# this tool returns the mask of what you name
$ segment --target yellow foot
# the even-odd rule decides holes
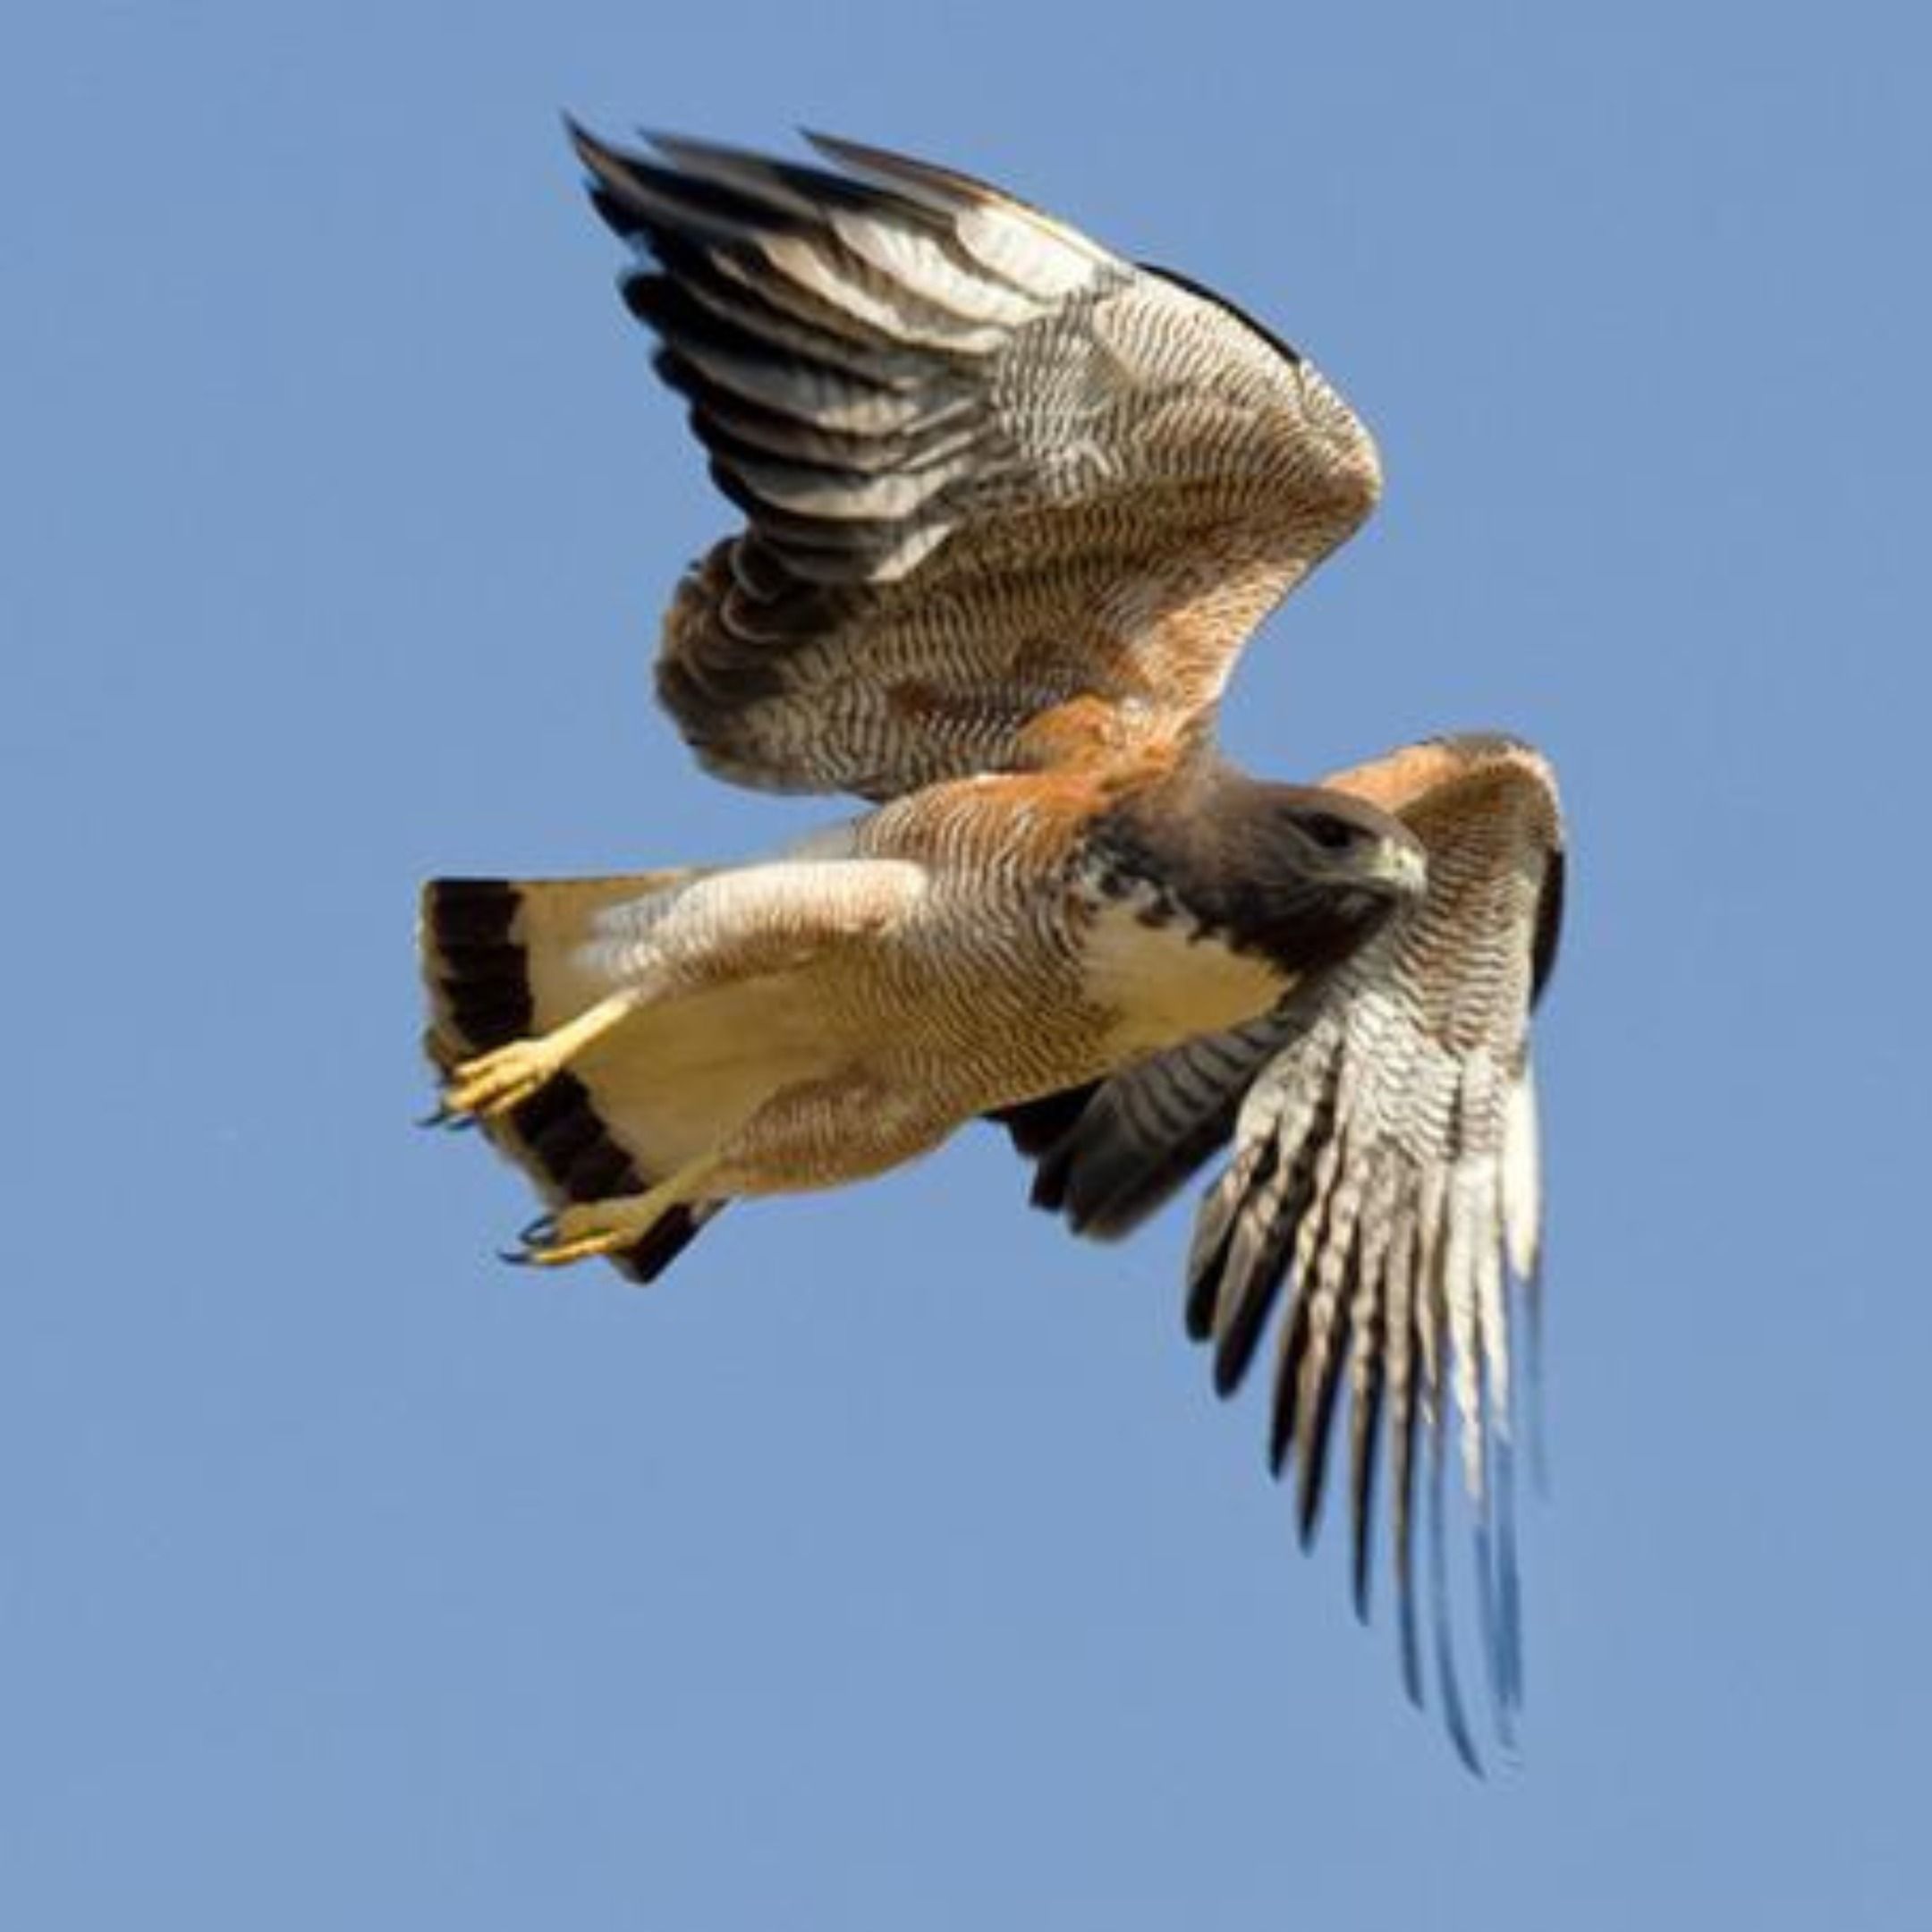
[[[681,1203],[699,1198],[704,1184],[715,1170],[716,1162],[705,1159],[640,1194],[571,1204],[542,1218],[523,1232],[521,1249],[504,1257],[511,1261],[543,1267],[559,1266],[627,1250],[646,1237],[662,1216]]]
[[[519,1040],[453,1066],[441,1095],[440,1121],[495,1117],[529,1097],[559,1072],[568,1055],[551,1051],[548,1038]]]
[[[530,1097],[556,1075],[578,1055],[619,1023],[637,1005],[637,992],[629,988],[598,1002],[576,1018],[540,1036],[519,1039],[459,1063],[450,1070],[435,1121],[446,1123],[496,1117]]]

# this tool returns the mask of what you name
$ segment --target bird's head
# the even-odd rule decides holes
[[[1427,866],[1423,843],[1399,819],[1365,801],[1326,789],[1258,782],[1215,764],[1178,774],[1174,783],[1135,799],[1097,826],[1097,853],[1114,878],[1144,883],[1187,911],[1199,927],[1241,950],[1266,955],[1292,978],[1333,962],[1351,952],[1427,888]]]
[[[1250,810],[1245,865],[1255,882],[1256,913],[1268,932],[1268,950],[1309,967],[1352,950],[1402,907],[1421,899],[1428,886],[1426,848],[1413,832],[1390,814],[1346,794],[1314,786],[1260,785]]]
[[[1399,902],[1421,896],[1427,886],[1427,857],[1421,840],[1401,820],[1377,807],[1344,793],[1323,788],[1282,784],[1263,787],[1268,828],[1283,859],[1301,875],[1333,887],[1355,887],[1379,898]]]

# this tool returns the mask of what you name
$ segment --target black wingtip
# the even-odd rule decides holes
[[[567,140],[580,162],[591,175],[599,180],[609,180],[623,159],[618,151],[605,142],[567,110],[561,110],[560,116]]]
[[[1514,1719],[1522,1708],[1524,1694],[1524,1664],[1521,1569],[1516,1539],[1513,1446],[1507,1436],[1500,1437],[1496,1451],[1496,1587],[1498,1611],[1501,1726],[1507,1747],[1515,1747]]]
[[[1506,1743],[1510,1735],[1505,1646],[1499,1620],[1498,1581],[1495,1541],[1491,1526],[1486,1516],[1476,1524],[1473,1539],[1479,1625],[1490,1707],[1499,1737]]]
[[[1398,1581],[1398,1641],[1400,1669],[1404,1692],[1409,1703],[1418,1710],[1425,1708],[1419,1632],[1411,1573],[1405,1572]]]
[[[1301,1397],[1299,1362],[1303,1345],[1302,1332],[1308,1322],[1308,1298],[1298,1282],[1284,1323],[1272,1393],[1269,1416],[1268,1463],[1272,1472],[1278,1479],[1287,1469],[1295,1437],[1297,1411]]]
[[[1329,1328],[1320,1343],[1322,1352],[1315,1363],[1312,1402],[1305,1399],[1297,1418],[1298,1428],[1294,1452],[1298,1463],[1298,1502],[1303,1548],[1311,1547],[1318,1528],[1326,1490],[1343,1357],[1352,1343],[1348,1300],[1343,1299],[1331,1318]]]
[[[1030,1205],[1036,1209],[1049,1214],[1058,1214],[1066,1207],[1068,1178],[1072,1163],[1063,1146],[1048,1151],[1040,1157],[1029,1194]],[[1082,1232],[1077,1217],[1071,1217],[1075,1233]]]
[[[709,157],[761,162],[766,158],[748,149],[668,129],[638,124],[631,131],[644,147],[681,172]]]
[[[866,159],[878,152],[850,139],[800,123],[795,125],[794,131],[801,140],[822,158],[847,171],[873,171],[866,168]]]
[[[1216,1307],[1218,1296],[1218,1275],[1216,1270],[1205,1269],[1190,1277],[1183,1309],[1183,1331],[1188,1340],[1194,1344],[1203,1344],[1210,1341],[1214,1332]]]
[[[1352,1597],[1358,1620],[1366,1625],[1369,1619],[1376,1521],[1376,1490],[1385,1394],[1378,1354],[1370,1356],[1371,1367],[1364,1384],[1352,1389],[1350,1419],[1350,1515],[1352,1543]]]
[[[1479,1779],[1485,1776],[1484,1767],[1475,1749],[1456,1668],[1449,1595],[1444,1491],[1445,1456],[1439,1433],[1433,1447],[1429,1502],[1429,1556],[1431,1614],[1436,1675],[1442,1701],[1444,1720],[1452,1745],[1466,1769]],[[1438,1410],[1437,1428],[1442,1427]]]
[[[1532,945],[1531,1007],[1539,1004],[1555,968],[1559,951],[1566,887],[1567,857],[1560,845],[1549,851],[1537,908]]]

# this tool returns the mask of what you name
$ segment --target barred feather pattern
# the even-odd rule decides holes
[[[658,135],[651,155],[617,150],[577,132],[597,208],[640,258],[623,287],[630,309],[660,337],[659,373],[687,397],[715,479],[748,521],[689,572],[668,613],[657,671],[660,696],[702,759],[722,775],[759,787],[889,796],[972,771],[1029,770],[1200,740],[1238,648],[1265,612],[1366,516],[1380,487],[1373,441],[1312,365],[1214,298],[1120,257],[986,184],[898,156],[814,136],[825,168]]]
[[[1031,1197],[1034,1206],[1065,1215],[1074,1232],[1106,1240],[1127,1235],[1164,1203],[1230,1137],[1242,1093],[1280,1044],[1281,1024],[1269,1013],[1241,1027],[1191,1040],[1132,1065],[1089,1091],[1078,1110],[1053,1109],[1057,1126],[1037,1145],[1031,1144],[1022,1121],[1012,1123],[1021,1152],[1039,1158]]]
[[[1540,1215],[1535,1096],[1527,1036],[1531,1004],[1552,962],[1562,889],[1562,827],[1553,776],[1538,754],[1506,738],[1436,740],[1326,781],[1398,813],[1428,847],[1430,886],[1422,904],[1258,1021],[1160,1055],[1105,1082],[1040,1149],[1036,1198],[1090,1233],[1118,1234],[1166,1199],[1216,1148],[1232,1141],[1228,1162],[1200,1203],[1188,1259],[1187,1326],[1211,1352],[1215,1386],[1224,1395],[1241,1386],[1275,1318],[1268,1456],[1277,1475],[1294,1470],[1298,1523],[1306,1542],[1320,1518],[1336,1409],[1344,1406],[1354,1597],[1362,1615],[1368,1608],[1377,1466],[1386,1449],[1390,1549],[1405,1684],[1419,1702],[1424,1682],[1417,1618],[1419,1478],[1429,1474],[1428,1578],[1439,1698],[1455,1747],[1471,1766],[1479,1761],[1455,1668],[1438,1470],[1457,1461],[1476,1528],[1475,1591],[1498,1733],[1508,1742],[1521,1695],[1521,1614],[1513,1524],[1514,1331],[1519,1308],[1534,1292]]]
[[[1428,848],[1431,886],[1422,906],[1283,1009],[1288,1037],[1243,1099],[1234,1130],[1235,1157],[1204,1201],[1190,1259],[1191,1297],[1208,1316],[1225,1386],[1238,1377],[1259,1301],[1281,1296],[1270,1451],[1277,1471],[1294,1463],[1303,1538],[1318,1522],[1334,1407],[1344,1380],[1350,1406],[1349,1491],[1357,1607],[1367,1614],[1376,1459],[1385,1418],[1391,1463],[1390,1538],[1405,1681],[1419,1695],[1414,1553],[1416,1442],[1436,1458],[1456,1455],[1476,1527],[1476,1591],[1497,1726],[1507,1742],[1521,1695],[1521,1629],[1512,1510],[1514,1397],[1511,1281],[1532,1292],[1539,1215],[1534,1096],[1527,1033],[1540,930],[1561,845],[1554,789],[1535,755],[1494,741],[1462,741],[1460,773],[1435,782],[1402,813]],[[1442,1700],[1458,1750],[1475,1760],[1448,1631],[1439,1525],[1432,1529],[1430,1583]]]

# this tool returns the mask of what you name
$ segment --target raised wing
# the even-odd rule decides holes
[[[1533,1292],[1540,1216],[1536,1108],[1529,1046],[1529,1013],[1552,965],[1561,911],[1563,860],[1560,811],[1552,773],[1533,750],[1502,738],[1467,737],[1421,745],[1324,781],[1398,813],[1428,846],[1430,888],[1418,910],[1253,1024],[1157,1055],[1083,1094],[1050,1097],[1009,1121],[1022,1148],[1040,1159],[1034,1198],[1096,1235],[1123,1233],[1174,1192],[1204,1159],[1232,1139],[1233,1156],[1201,1204],[1189,1260],[1188,1331],[1213,1349],[1216,1387],[1229,1394],[1244,1378],[1278,1303],[1269,1458],[1277,1475],[1295,1463],[1303,1540],[1318,1522],[1333,1416],[1344,1378],[1349,1391],[1349,1488],[1358,1609],[1368,1606],[1377,1457],[1385,1436],[1390,1469],[1392,1549],[1406,1684],[1420,1698],[1413,1552],[1419,1446],[1428,1467],[1437,1676],[1457,1748],[1475,1761],[1448,1634],[1441,1480],[1452,1406],[1477,1534],[1479,1606],[1499,1723],[1506,1738],[1521,1695],[1520,1621],[1513,1530],[1514,1329],[1509,1283]]]
[[[1241,642],[1263,614],[1365,516],[1380,487],[1373,442],[1309,362],[1208,295],[1123,260],[1054,220],[964,176],[869,148],[812,136],[838,173],[680,139],[652,137],[653,158],[575,135],[598,210],[641,258],[623,286],[630,308],[660,335],[659,371],[686,396],[718,486],[745,511],[748,527],[692,568],[668,612],[657,673],[659,695],[705,764],[757,787],[891,795],[950,776],[1176,749],[1202,733]]]

